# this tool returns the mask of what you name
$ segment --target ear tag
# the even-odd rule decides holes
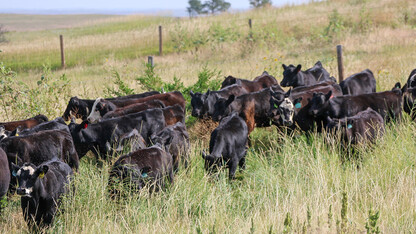
[[[12,174],[15,178],[17,176],[17,172],[14,170],[13,169]]]
[[[83,127],[85,130],[88,126],[88,124],[86,122]]]
[[[146,173],[142,173],[142,177],[145,178],[149,175]]]
[[[347,129],[351,129],[352,128],[352,124],[348,124],[347,127]]]
[[[330,98],[331,99],[335,96],[331,95]]]
[[[45,175],[45,173],[43,172],[41,172],[38,177],[38,178],[42,179]]]
[[[295,104],[295,108],[301,108],[302,107],[300,102],[299,102]]]
[[[275,102],[274,104],[274,108],[278,109],[278,106]]]
[[[19,136],[18,132],[17,134],[16,132],[15,136]]]

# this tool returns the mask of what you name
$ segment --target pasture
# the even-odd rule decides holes
[[[335,47],[338,43],[344,46],[345,77],[368,68],[374,72],[378,91],[390,90],[396,82],[405,83],[411,70],[416,69],[416,2],[401,0],[334,0],[287,7],[252,10],[247,12],[195,18],[180,18],[141,16],[128,16],[99,19],[91,24],[67,28],[12,32],[5,34],[9,42],[0,44],[1,77],[3,82],[14,71],[12,81],[1,83],[3,91],[17,98],[12,102],[1,101],[2,122],[25,118],[41,113],[52,119],[61,116],[70,97],[94,98],[107,95],[107,87],[115,87],[116,74],[137,93],[145,91],[135,79],[144,75],[147,56],[158,54],[157,26],[164,25],[164,56],[155,56],[155,73],[165,82],[172,82],[176,76],[186,86],[192,86],[197,80],[198,74],[205,68],[212,72],[212,80],[231,75],[251,80],[266,70],[278,80],[282,79],[282,63],[311,67],[319,59],[332,76],[338,77]],[[138,194],[131,194],[118,201],[111,200],[107,193],[108,172],[117,157],[97,163],[91,154],[81,160],[79,172],[74,177],[75,195],[64,198],[62,208],[65,212],[58,214],[50,231],[58,233],[99,233],[103,232],[154,233],[170,232],[175,233],[273,233],[292,232],[325,233],[344,232],[353,233],[379,230],[384,233],[412,232],[416,230],[416,168],[415,153],[416,125],[405,113],[402,122],[387,124],[385,135],[372,146],[358,149],[360,158],[352,157],[340,149],[339,137],[316,133],[306,136],[301,132],[288,133],[279,131],[274,127],[255,129],[251,135],[252,146],[247,153],[247,169],[237,173],[234,181],[228,181],[226,170],[214,176],[206,176],[201,151],[207,148],[212,127],[194,119],[188,110],[187,128],[191,135],[191,160],[188,168],[179,170],[173,183],[164,190],[151,195],[144,189]],[[0,234],[29,232],[21,213],[20,200],[16,195],[1,203],[6,205],[0,217]],[[64,71],[60,69],[59,34],[63,34],[65,39],[67,67]],[[253,21],[253,28],[250,33],[247,22],[250,17]],[[16,87],[23,88],[28,91],[19,93]]]

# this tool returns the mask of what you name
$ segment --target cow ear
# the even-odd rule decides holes
[[[394,85],[393,89],[401,89],[401,84],[402,83],[398,82]]]
[[[301,65],[300,64],[296,67],[295,72],[298,73],[301,71]]]
[[[40,169],[39,167],[37,171],[38,175],[38,178],[42,179],[48,171],[49,169],[50,168],[46,165],[41,166]]]
[[[230,95],[226,102],[226,105],[230,105],[235,99],[235,96],[234,95]]]
[[[210,94],[210,90],[208,89],[206,93],[206,95],[209,95]]]
[[[287,98],[291,95],[291,93],[292,89],[290,88],[288,92],[285,93],[284,97]]]
[[[332,90],[330,90],[325,96],[325,100],[329,100],[331,98],[332,94]]]
[[[189,96],[194,97],[194,93],[191,89],[190,94],[191,95]]]
[[[283,69],[286,70],[287,70],[287,66],[284,64],[282,64]]]
[[[12,162],[10,166],[11,166],[12,176],[16,177],[17,175],[17,173],[20,168],[20,167],[15,164]]]

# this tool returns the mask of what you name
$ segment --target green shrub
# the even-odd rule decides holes
[[[120,96],[124,96],[134,94],[134,89],[129,88],[127,84],[122,80],[120,74],[115,70],[113,70],[112,74],[113,82],[116,86],[116,88],[107,86],[104,92],[106,97]]]

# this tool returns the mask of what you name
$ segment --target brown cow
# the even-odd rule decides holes
[[[245,89],[250,92],[254,92],[259,91],[265,88],[270,87],[274,85],[278,85],[278,83],[276,79],[265,71],[261,75],[257,77],[252,81],[244,79],[236,78],[232,76],[230,76],[226,77],[222,84],[221,89],[231,85],[236,84],[241,86]]]
[[[28,119],[10,122],[6,122],[0,123],[0,125],[3,125],[5,130],[9,131],[13,131],[14,130],[19,126],[21,126],[21,130],[22,129],[30,128],[39,124],[43,122],[47,122],[48,120],[49,119],[45,116],[41,114],[38,115]]]
[[[149,100],[149,101],[142,103],[133,104],[122,108],[117,108],[116,110],[108,112],[103,116],[103,119],[118,117],[129,114],[135,113],[149,109],[154,108],[165,108],[166,106],[159,100]]]

